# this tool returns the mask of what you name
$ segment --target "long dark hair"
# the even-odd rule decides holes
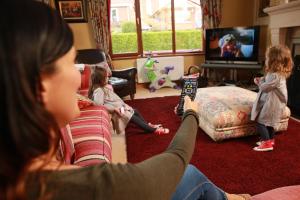
[[[57,123],[53,116],[46,110],[41,97],[41,93],[43,89],[41,85],[41,74],[55,74],[54,61],[66,54],[73,45],[73,36],[71,31],[67,24],[61,18],[56,11],[44,4],[36,1],[26,0],[5,0],[1,2],[0,23],[0,92],[2,101],[0,104],[0,191],[0,198],[9,199],[25,199],[26,195],[24,187],[26,178],[30,165],[34,159],[42,155],[47,155],[44,165],[50,162],[50,158],[56,153],[60,136],[60,131]]]
[[[95,90],[100,87],[104,87],[106,84],[107,73],[106,69],[105,69],[101,67],[95,67],[95,69],[91,75],[90,82],[89,90],[88,91],[88,96],[91,100],[93,95],[94,90]]]

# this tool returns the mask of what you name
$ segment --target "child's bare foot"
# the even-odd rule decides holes
[[[153,128],[157,128],[162,127],[162,124],[153,124],[149,122],[148,125]]]

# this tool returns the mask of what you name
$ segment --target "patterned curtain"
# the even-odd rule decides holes
[[[104,51],[107,57],[107,61],[109,65],[113,68],[110,56],[109,57],[110,44],[109,46],[110,40],[110,0],[88,0],[88,9],[89,17],[92,27],[96,44],[96,48],[101,49]]]
[[[203,27],[204,29],[209,28],[214,28],[218,27],[221,21],[221,0],[200,0],[202,10],[203,18]]]

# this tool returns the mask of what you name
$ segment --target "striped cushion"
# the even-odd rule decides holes
[[[88,166],[96,164],[103,162],[110,162],[112,157],[111,144],[111,130],[110,117],[105,107],[101,106],[90,106],[92,107],[85,108],[81,110],[81,115],[70,123],[71,131],[73,139],[75,151],[75,155],[74,164],[81,166]]]
[[[73,159],[73,155],[75,151],[72,137],[70,127],[71,126],[67,125],[63,128],[61,128],[61,132],[60,149],[60,155],[62,159],[67,164],[71,164]]]

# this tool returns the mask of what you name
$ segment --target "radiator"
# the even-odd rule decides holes
[[[155,67],[159,70],[162,70],[166,68],[164,67],[174,67],[174,69],[169,71],[169,73],[168,74],[172,81],[173,80],[177,80],[181,78],[183,76],[184,72],[184,60],[183,56],[176,56],[172,57],[154,57],[153,59],[158,61],[158,63],[155,63]],[[137,73],[138,83],[142,83],[149,82],[148,77],[147,79],[146,73],[144,67],[144,65],[147,60],[147,58],[140,58],[136,60],[137,64]]]

